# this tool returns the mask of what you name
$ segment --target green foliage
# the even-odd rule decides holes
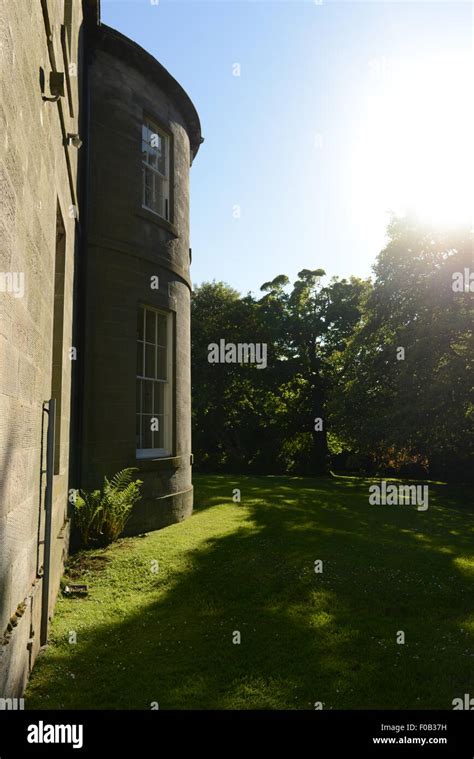
[[[302,269],[291,289],[286,275],[279,275],[261,287],[265,294],[259,301],[250,295],[243,297],[223,283],[206,283],[195,291],[192,302],[193,436],[196,465],[205,470],[305,473],[326,473],[329,458],[325,427],[322,431],[314,431],[314,417],[324,417],[328,394],[333,378],[332,354],[343,348],[360,316],[359,304],[368,285],[360,280],[333,280],[325,287],[321,286],[322,269]],[[222,339],[235,343],[268,343],[268,367],[261,371],[250,365],[212,364],[207,363],[207,346]]]
[[[389,243],[376,259],[374,281],[334,278],[322,285],[323,269],[302,269],[292,286],[284,273],[263,284],[260,300],[249,294],[244,297],[223,283],[206,283],[196,290],[192,303],[193,327],[192,339],[194,439],[197,467],[213,471],[277,473],[324,474],[331,466],[358,472],[430,476],[435,479],[466,480],[474,470],[473,398],[474,352],[474,300],[472,292],[452,292],[453,273],[472,268],[472,232],[468,229],[441,229],[421,224],[416,218],[393,218],[388,230]],[[230,343],[268,343],[268,368],[261,371],[250,365],[208,364],[207,345],[223,338]],[[323,418],[323,430],[314,430],[314,418]],[[397,360],[397,347],[405,348],[405,360]]]
[[[120,471],[110,480],[105,476],[102,490],[96,490],[89,492],[80,490],[75,500],[75,523],[84,546],[105,545],[115,541],[123,531],[130,516],[133,507],[140,497],[141,480],[132,481],[132,475],[136,468],[128,468]]]
[[[91,492],[80,490],[76,495],[74,506],[75,525],[80,535],[83,545],[90,546],[97,542],[102,530],[103,518],[102,495],[100,490],[95,490]]]
[[[332,425],[353,450],[370,457],[378,469],[404,471],[409,466],[424,470],[433,478],[466,479],[472,469],[474,446],[472,407],[474,341],[473,336],[474,310],[472,293],[453,293],[452,274],[468,267],[472,256],[472,234],[469,230],[441,231],[425,227],[414,219],[393,219],[389,229],[390,241],[377,259],[374,285],[364,304],[364,315],[348,342],[346,349],[336,357],[335,365],[341,379],[332,397],[331,416]],[[405,348],[405,360],[397,360],[397,347]]]

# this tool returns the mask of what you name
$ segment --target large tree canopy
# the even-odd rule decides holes
[[[468,230],[452,232],[428,229],[414,219],[393,219],[388,231],[389,241],[374,265],[374,280],[333,278],[323,286],[323,269],[302,269],[293,285],[284,273],[261,285],[261,297],[242,296],[223,282],[206,283],[196,289],[192,303],[192,318],[194,447],[197,467],[219,470],[319,474],[342,462],[359,471],[417,471],[454,479],[465,478],[473,455],[473,293],[453,288],[453,276],[472,267],[472,238]],[[264,343],[268,346],[267,365],[264,370],[251,363],[209,363],[208,346],[221,340],[236,344]]]
[[[338,362],[340,378],[332,400],[332,420],[341,436],[357,451],[371,456],[374,462],[423,462],[431,475],[457,478],[465,475],[473,458],[473,293],[453,291],[453,276],[472,265],[472,238],[468,230],[449,235],[425,228],[413,219],[394,219],[389,229],[390,241],[378,258],[374,268],[375,282],[364,306],[364,315]]]

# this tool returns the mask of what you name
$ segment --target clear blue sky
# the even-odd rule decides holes
[[[400,124],[400,86],[391,104],[390,87],[403,69],[402,92],[415,77],[410,74],[425,62],[419,91],[434,92],[433,112],[444,110],[443,95],[452,91],[453,78],[460,83],[455,69],[441,63],[441,70],[451,72],[438,85],[439,71],[428,62],[450,54],[472,57],[472,5],[467,2],[345,2],[325,0],[321,6],[311,0],[247,1],[160,0],[157,6],[149,0],[102,0],[102,20],[139,43],[160,61],[188,92],[200,115],[205,140],[191,169],[191,243],[193,250],[192,278],[195,285],[213,279],[226,281],[241,292],[257,291],[262,283],[283,272],[293,279],[301,268],[324,268],[329,276],[369,275],[377,252],[383,247],[388,210],[397,202],[389,175],[408,154],[406,173],[407,187],[417,146],[397,152],[387,141],[374,152],[374,120],[368,123],[371,113],[385,107],[385,123],[390,122],[392,106]],[[445,133],[438,150],[448,155],[453,136]],[[404,123],[421,118],[408,110],[401,115]],[[232,76],[235,62],[241,65],[241,77]],[[241,206],[240,220],[232,216],[235,204]],[[416,87],[409,102],[418,104]],[[472,92],[466,91],[466,101],[472,99]]]

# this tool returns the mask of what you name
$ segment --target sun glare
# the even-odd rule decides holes
[[[364,216],[372,215],[383,204],[385,210],[401,214],[412,212],[424,220],[439,225],[453,225],[473,221],[473,145],[474,141],[472,93],[474,76],[473,57],[468,55],[404,62],[374,61],[370,71],[371,85],[364,117],[358,127],[353,152],[352,178],[360,209]]]

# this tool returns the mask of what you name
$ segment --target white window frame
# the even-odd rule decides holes
[[[171,140],[169,135],[150,119],[145,117],[142,124],[142,155],[143,157],[143,146],[147,144],[148,150],[154,151],[158,154],[156,147],[151,144],[145,137],[144,130],[146,127],[151,133],[151,137],[155,134],[159,135],[163,140],[165,153],[165,175],[147,161],[142,158],[142,207],[161,218],[169,222],[170,220],[170,162]],[[154,207],[146,204],[146,178],[147,172],[150,172],[153,179],[153,187],[152,191],[154,203]],[[155,201],[156,195],[156,186],[158,182],[162,182],[163,192],[163,208],[155,207],[160,205]]]
[[[152,380],[156,384],[162,384],[164,388],[164,405],[163,412],[164,434],[164,448],[142,448],[136,447],[136,459],[145,459],[172,456],[173,438],[173,356],[174,352],[173,337],[173,314],[169,312],[142,304],[138,304],[138,310],[143,309],[143,340],[136,339],[137,357],[139,343],[143,344],[142,369],[142,374],[136,374],[136,380]],[[166,318],[166,380],[148,377],[145,374],[145,346],[153,344],[146,341],[145,324],[145,315],[148,311]],[[140,384],[140,393],[139,408],[135,408],[135,417],[140,416],[139,441],[142,442],[143,438],[142,431],[143,417],[151,415],[142,413],[143,393],[143,386]],[[155,326],[155,367],[157,363],[157,347],[164,347],[158,345],[158,330]],[[153,403],[153,416],[155,412]]]

